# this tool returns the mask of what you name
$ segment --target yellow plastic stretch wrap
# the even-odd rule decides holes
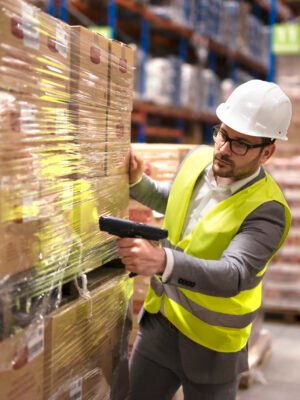
[[[35,7],[20,0],[10,1],[0,0],[0,279],[0,345],[7,354],[0,362],[0,389],[2,394],[2,374],[5,374],[7,399],[105,399],[112,390],[108,371],[112,373],[118,354],[110,365],[106,365],[107,373],[101,370],[100,359],[106,360],[105,351],[111,352],[126,334],[124,330],[131,284],[122,272],[116,273],[100,267],[117,257],[115,237],[99,231],[98,218],[102,215],[128,217],[128,171],[133,82],[133,50],[120,42],[109,40],[83,27],[72,27],[52,17]],[[61,317],[66,326],[56,327],[63,309],[72,303],[69,320]],[[27,379],[22,390],[17,388],[15,370]],[[89,288],[90,279],[102,282],[92,293]],[[46,364],[51,365],[52,371],[43,371]],[[105,390],[101,380],[105,375],[107,385]],[[85,381],[89,369],[87,365],[91,365],[89,381]],[[101,396],[94,387],[92,381],[98,384]],[[32,345],[40,348],[37,357]],[[58,378],[65,381],[56,386]],[[97,280],[93,273],[102,277]]]

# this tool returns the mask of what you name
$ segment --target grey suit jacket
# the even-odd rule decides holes
[[[237,295],[239,292],[252,288],[262,279],[256,274],[264,268],[269,257],[275,250],[282,237],[285,226],[285,215],[283,206],[275,201],[271,201],[260,206],[245,219],[236,235],[219,260],[207,260],[196,258],[184,253],[179,248],[173,248],[172,252],[174,257],[174,269],[166,285],[173,285],[209,295],[220,297],[229,297]],[[248,366],[247,355],[247,346],[237,353],[222,353],[213,351],[191,341],[183,335],[179,341],[181,349],[180,354],[188,376],[193,377],[200,383],[216,383],[227,382],[235,377],[237,373],[247,370]],[[131,196],[151,208],[164,214],[171,185],[159,184],[145,175],[141,182],[131,189]],[[263,167],[258,176],[240,190],[263,178],[265,174]],[[172,248],[171,244],[166,240],[162,246]]]

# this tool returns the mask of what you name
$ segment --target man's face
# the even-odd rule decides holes
[[[269,145],[265,147],[248,149],[247,153],[243,156],[235,154],[231,151],[229,140],[223,144],[215,143],[214,147],[213,170],[215,177],[230,178],[231,182],[245,178],[253,174],[259,167],[262,164],[271,156],[275,148],[275,145]],[[221,128],[227,135],[231,139],[237,140],[241,143],[252,145],[261,144],[262,142],[261,138],[242,134],[232,129],[224,124],[222,124]]]

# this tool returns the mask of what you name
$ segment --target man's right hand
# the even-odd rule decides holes
[[[144,163],[142,159],[134,154],[132,150],[131,149],[130,158],[130,162],[129,179],[129,183],[132,184],[138,183],[141,179],[144,171]]]

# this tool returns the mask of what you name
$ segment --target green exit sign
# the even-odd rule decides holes
[[[284,23],[282,24],[276,24],[273,26],[272,39],[272,50],[274,54],[279,55],[283,55],[300,54],[300,25],[295,23]]]

